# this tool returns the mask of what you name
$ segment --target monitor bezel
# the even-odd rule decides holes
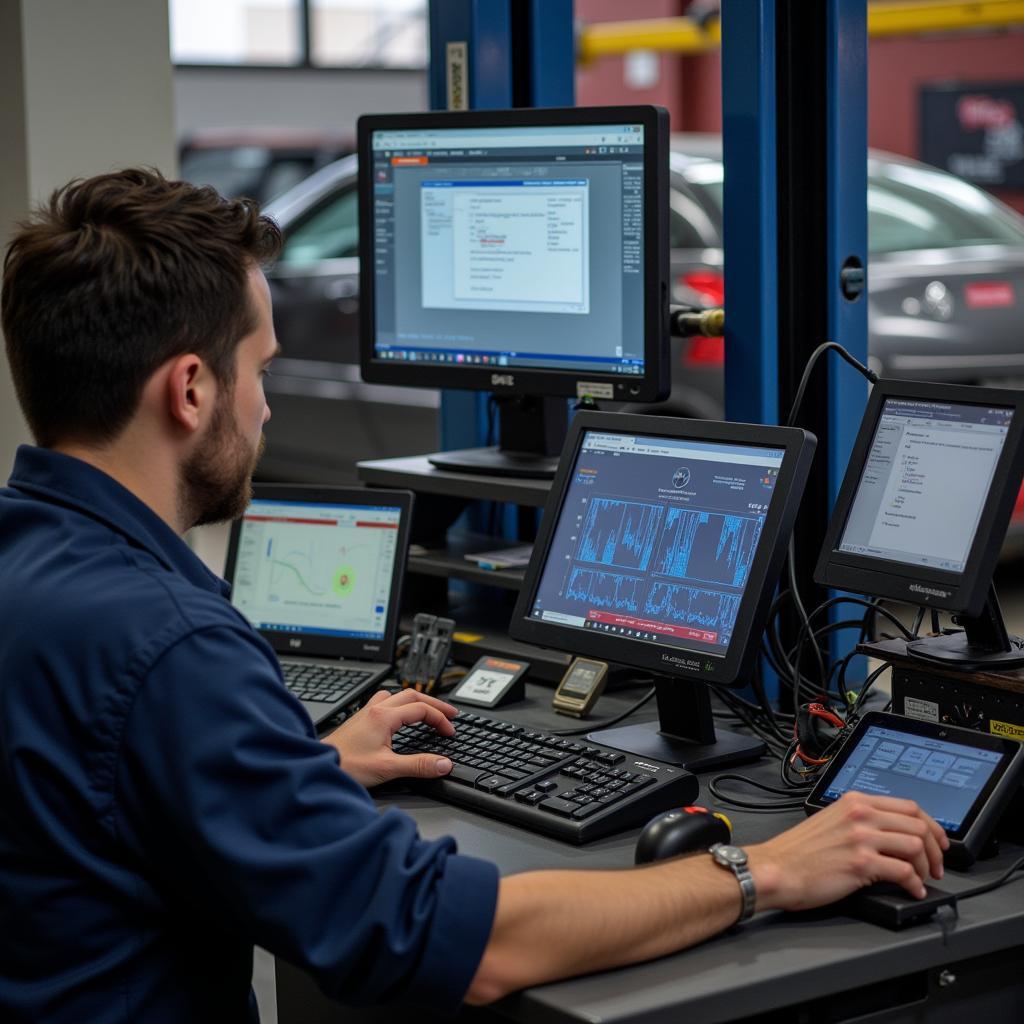
[[[508,630],[514,639],[640,668],[665,676],[729,686],[747,686],[777,580],[813,458],[817,438],[800,428],[756,425],[607,412],[579,412],[573,420],[545,507],[537,540]],[[585,432],[591,430],[612,433],[782,449],[783,457],[758,548],[739,609],[731,643],[724,655],[673,648],[529,618]]]
[[[671,387],[668,312],[669,297],[668,186],[669,123],[667,110],[653,105],[567,108],[531,108],[510,110],[448,111],[408,114],[363,115],[357,123],[360,284],[360,366],[363,379],[371,383],[486,391],[507,395],[527,394],[576,397],[593,390],[579,387],[592,382],[605,386],[597,396],[620,401],[649,402],[666,398]],[[604,371],[509,367],[433,365],[429,363],[382,360],[375,356],[376,300],[374,270],[372,134],[382,130],[509,127],[604,124],[611,123],[638,123],[644,125],[644,275],[643,296],[644,373],[637,377]]]
[[[401,611],[400,604],[407,559],[408,542],[414,497],[410,491],[327,487],[316,485],[289,485],[268,483],[253,485],[253,500],[307,502],[369,507],[392,506],[400,509],[396,550],[396,562],[391,584],[384,634],[381,639],[350,637],[334,637],[308,634],[298,637],[292,632],[257,629],[277,653],[334,658],[356,657],[388,663],[393,662]],[[233,580],[244,516],[232,521],[224,577]]]
[[[881,379],[873,386],[826,534],[815,572],[816,582],[842,590],[975,616],[980,614],[989,592],[992,578],[1020,486],[1024,462],[1024,392],[960,385]],[[840,551],[839,546],[885,402],[891,398],[1012,409],[1013,415],[993,479],[962,573]]]
[[[944,831],[950,839],[969,848],[972,860],[978,855],[980,843],[975,829],[982,824],[992,825],[984,813],[995,794],[1021,773],[1022,744],[1015,740],[956,726],[879,711],[870,711],[861,718],[825,767],[805,802],[805,811],[811,813],[825,809],[838,799],[826,799],[826,793],[870,728],[877,726],[911,736],[944,741],[1000,755],[986,783],[976,795],[957,829]],[[1012,769],[1014,773],[1010,780],[1006,778]],[[845,792],[856,792],[849,787]]]

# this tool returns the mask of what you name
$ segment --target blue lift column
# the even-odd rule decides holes
[[[867,256],[866,175],[866,99],[867,93],[866,0],[722,0],[723,147],[726,171],[724,225],[726,261],[726,411],[729,419],[769,423],[786,422],[807,357],[825,340],[836,341],[863,363],[868,358],[864,270]],[[866,400],[866,381],[832,355],[821,358],[797,422],[819,436],[818,454],[796,530],[795,566],[798,588],[809,609],[826,596],[813,582],[813,570]],[[849,648],[854,636],[834,637],[835,648]]]
[[[431,0],[429,7],[429,97],[431,109],[498,109],[502,108],[572,106],[575,101],[575,61],[572,0]],[[487,445],[487,395],[468,391],[445,390],[441,395],[440,446],[446,450]]]

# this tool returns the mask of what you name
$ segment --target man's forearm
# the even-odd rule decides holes
[[[525,986],[650,959],[690,946],[727,928],[738,919],[741,907],[740,889],[733,874],[715,865],[707,855],[626,871],[542,871],[508,877],[502,880],[491,938],[466,999],[471,1003],[486,1003]]]

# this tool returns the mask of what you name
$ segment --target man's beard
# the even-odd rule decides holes
[[[252,500],[251,476],[265,448],[265,438],[261,437],[255,450],[247,443],[225,401],[216,410],[205,437],[182,467],[180,500],[184,522],[197,526],[228,521],[239,518]]]

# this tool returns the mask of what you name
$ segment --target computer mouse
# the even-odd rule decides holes
[[[643,829],[638,839],[635,855],[635,864],[642,864],[708,848],[715,843],[729,843],[731,839],[731,824],[724,814],[710,812],[706,807],[688,806],[663,813],[652,819]]]

